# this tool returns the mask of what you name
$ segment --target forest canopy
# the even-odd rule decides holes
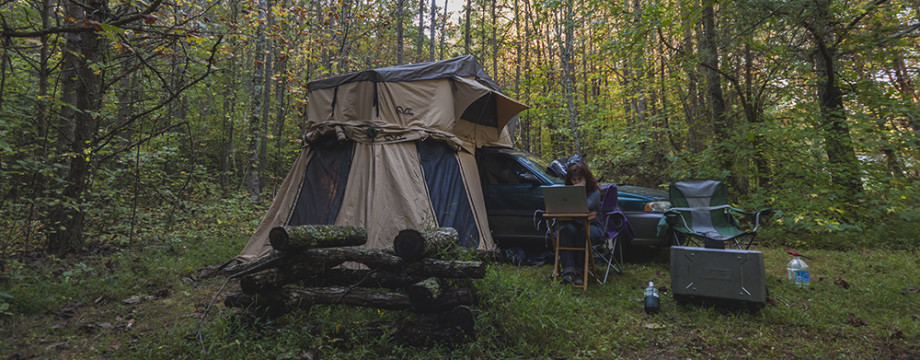
[[[737,203],[778,209],[770,224],[789,232],[863,231],[871,225],[918,220],[920,193],[920,96],[915,88],[920,76],[920,8],[909,0],[745,0],[723,1],[643,0],[608,2],[588,0],[486,0],[446,1],[152,0],[13,0],[0,2],[0,222],[6,234],[0,248],[3,254],[39,247],[61,255],[94,243],[133,242],[138,232],[173,228],[179,214],[194,214],[209,200],[244,195],[256,202],[270,200],[303,143],[300,137],[306,121],[307,82],[362,69],[444,59],[465,54],[474,54],[505,93],[532,107],[520,115],[512,130],[515,146],[549,159],[580,153],[605,181],[655,187],[680,179],[707,178],[727,181]]]

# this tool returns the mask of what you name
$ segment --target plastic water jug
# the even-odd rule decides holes
[[[645,293],[644,308],[645,312],[649,314],[658,313],[660,305],[660,300],[658,290],[654,287],[653,281],[649,280],[649,286],[645,289]]]
[[[792,250],[786,252],[793,256],[793,258],[787,265],[787,276],[790,281],[794,281],[797,286],[804,287],[810,285],[810,276],[807,264],[802,259],[804,256]]]

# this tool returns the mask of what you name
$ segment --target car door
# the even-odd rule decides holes
[[[488,216],[489,223],[493,237],[501,246],[538,245],[543,245],[545,229],[538,231],[534,224],[534,212],[543,208],[544,204],[541,186],[548,182],[513,156],[505,153],[486,153],[479,155],[477,159]]]

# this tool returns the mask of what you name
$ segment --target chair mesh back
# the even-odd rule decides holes
[[[674,207],[705,207],[723,205],[727,203],[727,189],[723,182],[712,180],[691,180],[689,181],[681,181],[673,183],[670,188],[670,193],[671,201]]]
[[[727,204],[727,187],[723,182],[712,180],[691,180],[675,182],[669,188],[670,200],[673,206],[679,208],[703,208]],[[693,232],[714,239],[723,239],[729,237],[724,232],[726,224],[720,210],[712,210],[700,209],[691,211],[683,216],[692,229],[687,229]],[[689,219],[685,216],[689,215]]]
[[[631,242],[634,237],[634,231],[625,215],[617,208],[618,192],[616,185],[611,184],[606,186],[602,190],[603,198],[600,216],[603,228],[607,233],[609,239],[620,236],[620,240],[627,244]]]

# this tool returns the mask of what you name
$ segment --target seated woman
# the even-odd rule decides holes
[[[590,224],[590,237],[593,244],[599,244],[603,239],[604,232],[597,218],[597,213],[601,207],[601,199],[600,188],[595,178],[587,166],[581,163],[575,163],[568,167],[565,178],[565,185],[584,185],[586,190]],[[579,285],[583,285],[583,278],[579,274],[584,265],[584,255],[581,251],[563,250],[560,254],[560,262],[562,269],[562,281]],[[585,230],[583,221],[566,221],[560,224],[559,235],[559,247],[583,247],[585,239]]]

